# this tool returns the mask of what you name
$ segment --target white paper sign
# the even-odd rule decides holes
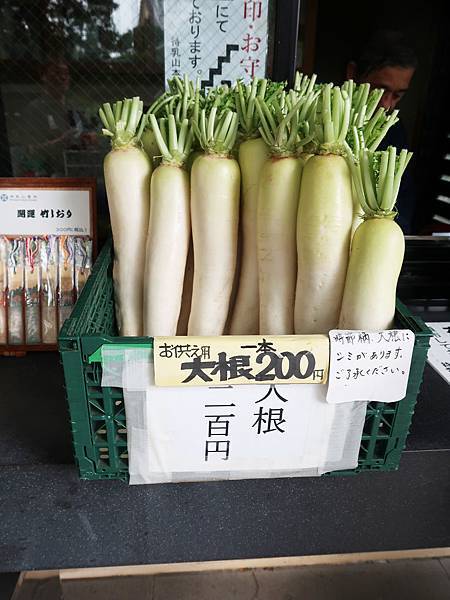
[[[129,440],[129,461],[130,483],[155,483],[212,479],[230,479],[316,475],[335,469],[356,468],[365,415],[365,404],[351,403],[340,406],[326,404],[324,386],[286,384],[282,386],[242,386],[179,389],[150,386],[142,395],[124,390],[128,431],[132,431]],[[339,426],[334,424],[343,407],[346,411],[345,418],[338,418]]]
[[[432,331],[434,335],[430,340],[430,347],[428,353],[428,363],[450,384],[450,322],[432,323],[427,323],[428,326]]]
[[[200,80],[202,87],[210,88],[224,82],[231,83],[238,79],[248,80],[254,76],[264,77],[266,72],[268,29],[268,0],[164,0],[165,75],[166,79],[177,75],[182,76],[187,74],[192,81]]]
[[[332,470],[356,468],[366,411],[365,403],[347,403],[341,406],[327,404],[325,400],[326,387],[310,384],[260,385],[256,386],[192,387],[181,390],[176,387],[155,387],[151,349],[109,349],[106,345],[102,351],[103,372],[102,385],[124,388],[127,423],[130,484],[165,482],[319,475]]]
[[[2,188],[0,192],[0,234],[13,236],[18,235],[92,235],[92,228],[89,190],[10,188]]]
[[[414,333],[409,330],[387,330],[376,332],[334,330],[330,332],[330,366],[327,402],[332,403],[339,403],[353,401],[368,401],[395,402],[405,398],[415,338]]]

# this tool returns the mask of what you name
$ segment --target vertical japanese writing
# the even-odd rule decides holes
[[[240,61],[240,65],[247,76],[254,77],[260,65],[260,59],[257,55],[260,49],[261,41],[260,37],[254,34],[255,23],[262,18],[262,0],[243,0],[243,18],[247,23],[247,30],[241,41],[241,49],[245,56]]]
[[[253,415],[257,417],[252,426],[252,428],[256,428],[256,432],[257,434],[274,432],[285,433],[285,429],[281,426],[285,426],[286,420],[284,417],[284,407],[281,406],[265,408],[264,406],[258,406],[258,412]],[[255,405],[267,400],[273,393],[274,397],[271,401],[286,403],[288,400],[281,395],[277,390],[275,385],[270,385],[269,390],[263,397],[255,402]]]
[[[202,43],[199,38],[200,34],[200,27],[202,20],[202,14],[200,10],[200,0],[192,0],[192,9],[189,20],[191,38],[189,42],[189,60],[192,66],[192,69],[196,69],[201,58]]]
[[[216,0],[216,6],[215,10],[216,24],[221,32],[226,33],[228,30],[229,19],[230,15],[229,12],[229,4],[235,0]]]
[[[232,411],[236,404],[232,403],[222,404],[216,403],[214,404],[205,404],[205,409],[209,409],[205,416],[208,420],[207,425],[207,439],[205,443],[205,461],[209,460],[211,454],[219,455],[222,460],[228,460],[230,452],[230,441],[229,437],[230,431],[230,420],[236,416]]]
[[[171,41],[171,70],[172,76],[180,76],[181,74],[180,68],[181,66],[180,43],[179,36],[172,36]]]

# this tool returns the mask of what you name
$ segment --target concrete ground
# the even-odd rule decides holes
[[[122,570],[119,576],[94,576],[70,578],[59,572],[26,573],[21,576],[11,600],[204,600],[434,600],[450,600],[450,557],[438,558],[395,560],[382,560],[349,564],[341,564],[264,568],[248,568],[213,571],[172,572],[152,574],[128,575]],[[2,596],[0,600],[10,600]]]

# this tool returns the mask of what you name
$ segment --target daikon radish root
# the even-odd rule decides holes
[[[389,147],[387,151],[373,153],[366,149],[361,150],[356,162],[349,157],[349,164],[355,186],[364,214],[364,222],[360,224],[355,233],[347,273],[341,311],[339,321],[339,328],[344,329],[381,330],[392,327],[395,311],[396,288],[404,256],[404,237],[401,229],[394,220],[396,213],[394,208],[402,176],[413,153],[402,150],[398,157],[395,148]]]
[[[190,207],[189,176],[183,166],[192,146],[193,132],[190,128],[188,119],[184,119],[178,131],[174,115],[168,115],[167,130],[164,122],[159,125],[154,115],[150,115],[150,120],[162,157],[162,162],[153,173],[151,180],[151,206],[147,240],[144,285],[144,335],[153,336],[172,336],[176,335],[181,306],[184,276],[191,232],[190,225]]]
[[[104,158],[104,173],[114,245],[114,262],[113,273],[116,314],[120,336],[141,336],[143,331],[143,289],[145,250],[150,204],[150,178],[152,169],[150,160],[141,147],[140,138],[145,124],[142,115],[143,103],[136,97],[117,102],[111,107],[108,102],[100,108],[99,114],[104,126],[103,134],[111,138],[112,149]]]
[[[350,171],[343,156],[345,149],[344,145],[350,121],[350,101],[346,93],[328,83],[322,90],[320,113],[316,129],[317,154],[308,160],[304,166],[297,223],[298,270],[295,300],[295,334],[325,334],[338,323],[348,261],[353,213],[353,206]]]
[[[198,126],[194,121],[197,137],[205,153],[196,159],[191,169],[191,212],[194,255],[194,275],[191,311],[188,326],[188,335],[200,335],[211,336],[223,334],[228,314],[236,264],[239,216],[240,169],[237,161],[230,157],[236,138],[238,121],[237,113],[227,109],[218,117],[218,106],[213,106],[207,119],[205,109],[201,112]]]
[[[317,95],[310,93],[300,98],[294,93],[287,96],[283,93],[279,102],[273,102],[271,107],[257,98],[257,105],[261,120],[261,134],[268,146],[271,155],[263,167],[260,181],[257,211],[257,242],[259,294],[260,298],[259,313],[259,330],[260,334],[275,335],[292,334],[294,329],[294,304],[297,267],[296,238],[296,219],[303,161],[296,156],[300,146],[309,141],[307,119],[314,106]],[[299,131],[303,136],[299,142]]]

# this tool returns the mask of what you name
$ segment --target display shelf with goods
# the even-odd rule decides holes
[[[101,363],[88,360],[103,344],[121,344],[126,345],[151,344],[151,338],[145,337],[127,338],[118,336],[114,307],[112,269],[112,245],[109,241],[102,250],[94,266],[92,275],[88,281],[72,314],[65,323],[58,340],[65,374],[66,389],[69,406],[75,456],[81,477],[85,479],[128,479],[128,459],[125,410],[122,389],[101,387],[102,370]],[[421,319],[415,316],[398,300],[396,314],[396,327],[412,330],[416,337],[406,396],[399,402],[392,404],[373,402],[369,404],[361,444],[358,466],[354,472],[369,471],[387,471],[397,469],[409,430],[422,378],[431,333]]]

